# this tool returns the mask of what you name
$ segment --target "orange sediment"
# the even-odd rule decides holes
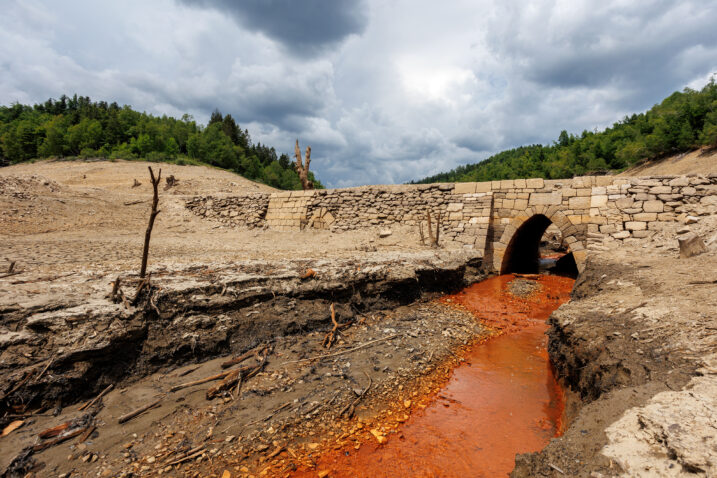
[[[387,443],[367,442],[357,450],[352,447],[329,451],[316,459],[316,469],[300,471],[293,476],[316,476],[320,471],[331,477],[486,477],[507,476],[513,468],[516,454],[541,450],[554,436],[561,433],[561,418],[564,406],[562,392],[554,377],[547,353],[546,320],[551,312],[568,299],[574,280],[556,276],[539,276],[534,281],[541,286],[529,295],[513,295],[508,290],[509,283],[517,276],[505,275],[492,278],[473,285],[457,294],[440,299],[445,303],[462,307],[473,313],[483,324],[496,332],[495,336],[468,349],[463,357],[465,362],[454,369],[451,378],[425,409],[415,413],[393,433],[387,433]]]

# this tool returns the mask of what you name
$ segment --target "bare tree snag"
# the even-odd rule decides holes
[[[436,226],[435,239],[434,246],[437,247],[439,246],[439,241],[441,222],[441,216],[440,211],[438,214],[437,212],[436,222]]]
[[[311,147],[307,146],[306,150],[305,159],[305,164],[302,158],[301,152],[298,139],[297,138],[295,146],[295,156],[296,160],[295,167],[301,181],[303,191],[304,190],[309,190],[314,189],[313,183],[309,180],[308,176],[310,161]]]
[[[144,278],[146,273],[150,239],[153,226],[156,216],[160,212],[157,208],[158,204],[158,186],[161,179],[161,168],[159,169],[158,176],[155,178],[152,168],[148,166],[149,171],[153,188],[153,199],[151,212],[149,221],[145,236],[141,268],[140,273],[140,277]]]
[[[141,184],[136,178],[134,178],[134,182],[132,186],[132,188],[138,187],[142,185]]]
[[[432,229],[431,215],[430,210],[428,211],[427,212],[427,221],[428,231],[429,241],[431,245],[434,245],[436,241],[435,240]]]
[[[434,235],[431,216],[430,210],[426,212],[426,217],[428,232],[429,243],[431,247],[439,247],[439,243],[441,223],[441,214],[437,212],[436,219],[436,229]],[[421,244],[425,245],[425,239],[422,224],[419,220],[419,232]]]

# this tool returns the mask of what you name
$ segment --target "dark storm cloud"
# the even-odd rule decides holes
[[[277,41],[293,52],[303,55],[316,53],[343,40],[349,35],[363,32],[367,24],[367,6],[363,0],[244,0],[240,1],[226,0],[178,0],[184,5],[213,8],[229,15],[237,21],[241,26],[250,30],[260,32]]]

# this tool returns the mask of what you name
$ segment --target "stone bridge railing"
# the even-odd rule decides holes
[[[472,183],[447,183],[420,185],[371,186],[344,189],[282,192],[221,198],[211,197],[196,197],[187,201],[187,207],[196,214],[233,226],[264,227],[295,232],[306,228],[328,229],[337,232],[375,226],[390,226],[396,224],[415,226],[431,211],[433,217],[441,215],[441,230],[444,243],[447,247],[463,247],[476,249],[491,259],[498,270],[512,238],[525,221],[536,215],[544,215],[560,229],[579,266],[584,259],[587,233],[609,235],[618,240],[647,237],[660,223],[675,221],[682,215],[714,214],[717,209],[717,173],[707,176],[669,176],[635,178],[608,176],[587,176],[561,180],[521,179]]]

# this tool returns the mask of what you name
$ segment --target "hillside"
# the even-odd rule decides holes
[[[288,154],[277,155],[275,148],[253,142],[248,130],[242,130],[231,115],[215,110],[206,126],[199,124],[187,113],[181,119],[165,116],[159,117],[136,111],[127,105],[121,107],[116,103],[94,102],[88,97],[63,95],[59,100],[50,99],[41,104],[0,106],[0,166],[9,163],[14,164],[41,158],[84,158],[135,159],[182,164],[207,164],[229,170],[251,179],[282,189],[301,189],[300,181]],[[310,172],[310,178],[318,189],[323,186]]]
[[[646,112],[629,116],[600,132],[584,131],[578,136],[562,131],[554,144],[524,146],[500,152],[479,163],[462,166],[449,171],[421,179],[417,183],[478,181],[538,177],[554,179],[611,171],[621,171],[644,163],[650,165],[658,163],[663,158],[670,158],[705,147],[717,148],[717,85],[714,78],[700,92],[687,88],[682,92],[676,92]],[[709,161],[705,159],[705,165],[709,167]]]

